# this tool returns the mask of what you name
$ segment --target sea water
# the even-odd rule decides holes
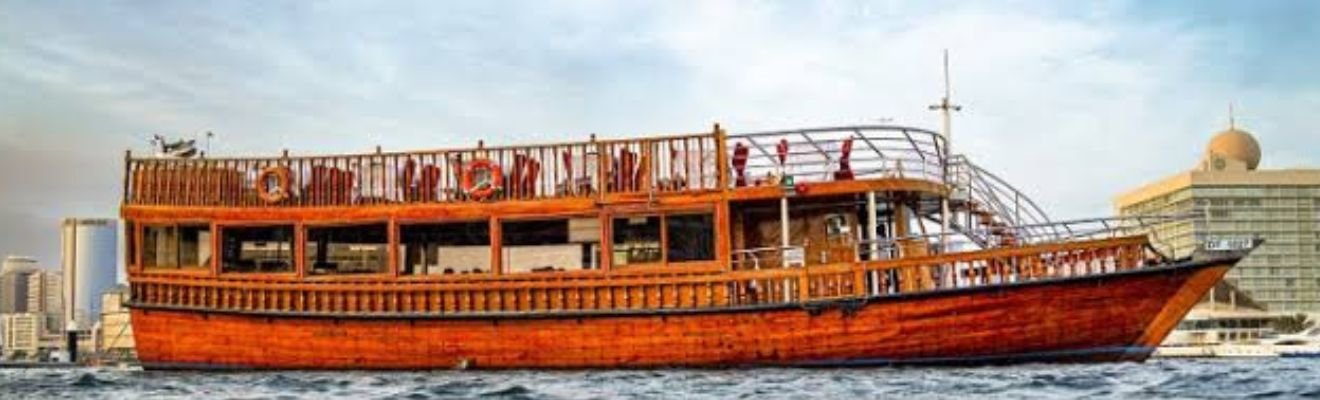
[[[437,399],[608,399],[620,398],[667,399],[784,398],[788,399],[923,398],[1320,398],[1320,359],[1275,359],[1248,359],[1154,360],[1143,363],[1074,364],[1038,364],[971,368],[929,367],[823,369],[641,370],[601,371],[547,371],[309,372],[161,372],[115,369],[0,369],[0,399],[145,399],[149,398],[202,399],[221,398],[244,399],[270,398]]]

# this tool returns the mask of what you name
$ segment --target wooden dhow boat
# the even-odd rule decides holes
[[[282,155],[266,158],[126,157],[122,217],[126,220],[131,315],[138,356],[146,369],[276,369],[611,368],[864,365],[1144,360],[1211,286],[1256,244],[1208,247],[1187,258],[1170,259],[1141,228],[1140,219],[1053,222],[1028,197],[962,156],[951,156],[940,133],[902,126],[856,126],[727,135],[718,125],[709,133],[556,144],[325,156]]]

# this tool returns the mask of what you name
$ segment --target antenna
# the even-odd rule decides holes
[[[944,96],[939,103],[928,107],[931,110],[941,112],[942,122],[942,134],[945,140],[945,153],[946,159],[951,153],[949,149],[951,145],[951,111],[960,111],[962,107],[951,102],[951,82],[949,68],[949,53],[946,48],[943,53]]]
[[[958,191],[956,179],[951,179],[949,164],[951,156],[951,111],[960,111],[962,107],[951,103],[951,84],[949,68],[949,54],[948,49],[944,49],[943,54],[944,95],[939,104],[929,106],[930,110],[940,111],[942,122],[942,135],[945,141],[943,148],[943,182],[951,188],[950,193],[941,198],[941,221],[940,252],[949,252],[948,238],[950,233],[952,213],[950,209],[949,196]]]
[[[1235,120],[1234,109],[1234,105],[1230,102],[1228,106],[1228,112],[1229,126],[1230,130],[1236,129]]]

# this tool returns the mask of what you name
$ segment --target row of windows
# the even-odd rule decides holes
[[[501,221],[499,227],[501,269],[506,272],[539,272],[598,269],[603,256],[611,257],[612,265],[619,267],[714,260],[714,220],[711,214],[659,214],[613,218],[606,236],[611,239],[613,254],[602,255],[600,219],[596,217]],[[286,273],[294,271],[298,244],[295,225],[221,226],[216,233],[210,224],[142,224],[141,229],[141,267],[152,270],[197,268],[208,269],[217,260],[222,273]],[[484,273],[493,269],[491,225],[485,221],[467,222],[400,224],[398,228],[398,263],[401,274],[412,275]],[[383,273],[388,270],[391,244],[388,223],[374,223],[328,226],[308,226],[303,229],[302,262],[308,275]]]

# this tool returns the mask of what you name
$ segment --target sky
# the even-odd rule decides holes
[[[125,150],[147,152],[151,134],[190,138],[215,132],[209,147],[215,155],[274,155],[284,148],[298,154],[470,146],[477,142],[513,144],[585,138],[590,132],[609,137],[708,131],[716,121],[732,132],[884,122],[938,129],[938,118],[926,108],[942,95],[941,52],[950,51],[954,101],[965,108],[954,117],[953,147],[1029,194],[1056,219],[1111,215],[1111,199],[1121,191],[1191,167],[1214,132],[1226,128],[1228,104],[1235,105],[1238,125],[1254,133],[1263,148],[1262,168],[1320,167],[1320,73],[1320,1],[977,1],[760,2],[756,1],[587,1],[305,2],[301,1],[87,2],[0,0],[0,254],[30,255],[58,267],[58,225],[61,218],[116,216],[119,208]]]

